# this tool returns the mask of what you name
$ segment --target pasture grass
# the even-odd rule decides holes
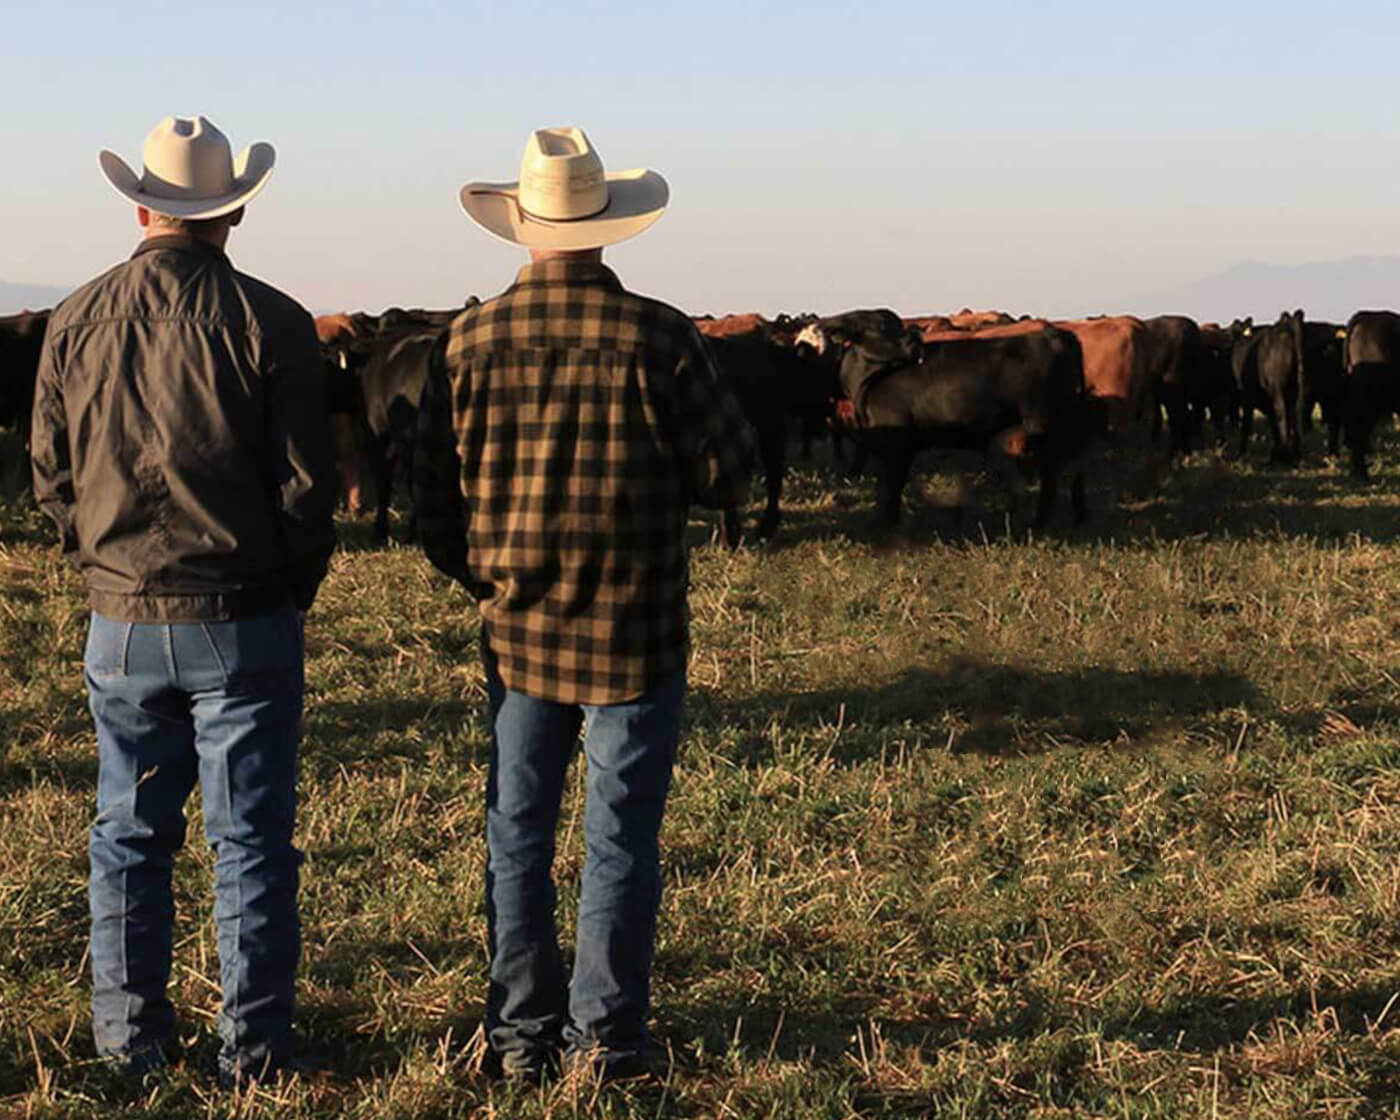
[[[656,1029],[674,1058],[665,1083],[639,1088],[503,1087],[482,1075],[484,698],[473,608],[409,547],[372,548],[365,523],[350,524],[308,626],[308,702],[300,786],[305,940],[297,1025],[320,1071],[238,1097],[217,1092],[211,1077],[218,970],[208,904],[211,860],[192,801],[189,844],[176,869],[178,920],[174,986],[184,1056],[172,1070],[134,1089],[114,1084],[95,1060],[87,1024],[85,852],[96,765],[81,676],[85,598],[22,498],[0,507],[0,1116],[59,1117],[1368,1117],[1400,1114],[1400,503],[1395,436],[1385,435],[1375,485],[1357,489],[1330,463],[1288,473],[1200,452],[1171,474],[1125,452],[1093,465],[1093,523],[1032,537],[998,512],[1004,496],[988,483],[959,526],[937,504],[946,480],[926,475],[901,536],[878,541],[865,529],[872,489],[819,463],[790,478],[786,528],[772,547],[723,550],[709,514],[694,516],[692,694],[664,835],[666,883],[655,972]],[[570,940],[581,852],[580,785],[570,781],[558,858],[563,936]]]

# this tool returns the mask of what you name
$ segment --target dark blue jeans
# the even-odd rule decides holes
[[[600,707],[550,703],[504,688],[488,650],[485,658],[493,735],[487,794],[488,863],[486,885],[491,961],[486,1023],[488,1037],[506,1069],[526,1068],[565,1046],[579,1050],[600,1049],[604,1061],[641,1054],[650,1041],[647,1025],[651,969],[661,888],[659,833],[676,751],[685,687],[684,672],[654,686],[636,701]],[[572,980],[567,979],[556,932],[556,893],[551,871],[566,771],[582,729],[587,772],[583,832],[586,843]]]
[[[174,1013],[166,992],[171,966],[173,907],[171,876],[173,858],[185,837],[184,804],[197,779],[201,788],[206,835],[215,853],[214,905],[223,992],[220,1067],[224,1075],[256,1074],[284,1062],[290,1049],[294,975],[299,954],[297,900],[299,853],[293,845],[296,757],[303,700],[303,641],[300,619],[291,607],[264,616],[228,622],[161,624],[117,622],[93,613],[85,657],[86,676],[99,753],[97,816],[89,836],[93,1029],[98,1052],[135,1069],[161,1064]]]

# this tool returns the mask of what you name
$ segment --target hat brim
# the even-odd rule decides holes
[[[233,165],[233,190],[220,196],[200,199],[174,199],[150,193],[142,189],[141,178],[120,156],[109,150],[99,152],[99,162],[105,176],[114,189],[131,201],[150,210],[173,217],[192,220],[216,218],[230,213],[244,205],[260,192],[267,182],[275,166],[275,150],[271,144],[260,142],[252,145],[239,154]]]
[[[473,182],[462,186],[459,195],[460,205],[469,218],[499,240],[531,248],[564,250],[597,248],[617,243],[643,232],[663,214],[669,202],[669,188],[664,178],[655,171],[639,169],[606,174],[609,205],[597,215],[568,221],[552,221],[529,215],[518,206],[519,182]]]

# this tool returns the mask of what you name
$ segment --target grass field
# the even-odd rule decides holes
[[[1291,474],[1201,453],[1159,481],[1141,462],[1098,469],[1091,525],[1027,541],[994,512],[952,530],[932,498],[917,500],[902,540],[876,546],[864,528],[872,486],[809,467],[793,476],[782,538],[768,550],[718,548],[707,515],[693,520],[693,653],[688,724],[664,833],[666,883],[655,977],[658,1034],[675,1056],[665,1085],[601,1091],[569,1083],[531,1091],[488,1082],[479,1070],[485,962],[482,801],[486,745],[474,610],[409,547],[370,548],[364,525],[350,525],[308,626],[309,694],[301,783],[305,942],[298,1021],[308,1051],[328,1068],[278,1090],[231,1098],[212,1089],[217,968],[208,909],[209,856],[192,803],[191,839],[177,869],[177,989],[184,1062],[137,1093],[113,1086],[95,1061],[87,1027],[85,849],[96,767],[80,674],[85,599],[37,515],[16,501],[0,510],[0,1116],[323,1117],[1368,1117],[1400,1114],[1400,444],[1388,434],[1368,489],[1321,462]],[[559,861],[564,935],[569,938],[581,841],[577,784],[568,795]]]

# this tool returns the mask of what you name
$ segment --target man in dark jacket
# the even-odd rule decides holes
[[[754,438],[687,315],[627,290],[602,262],[602,248],[639,232],[659,217],[668,199],[665,181],[653,171],[608,175],[580,129],[548,129],[530,137],[520,184],[468,184],[461,204],[488,232],[531,249],[532,262],[505,293],[458,316],[435,351],[422,404],[414,494],[428,558],[480,598],[493,745],[487,792],[487,904],[491,958],[485,1026],[492,1053],[505,1074],[533,1078],[550,1071],[562,1051],[573,1066],[607,1079],[647,1072],[649,984],[660,892],[659,832],[679,736],[687,651],[685,530],[690,502],[724,508],[745,494]],[[582,729],[587,769],[585,847],[572,978],[566,977],[556,933],[551,865],[567,766]]]
[[[206,833],[216,855],[215,907],[223,993],[220,1077],[227,1084],[270,1073],[288,1062],[298,946],[298,852],[293,844],[296,754],[303,697],[303,613],[311,606],[333,547],[334,465],[313,319],[296,301],[233,268],[222,248],[272,170],[273,150],[258,143],[233,160],[226,137],[203,117],[165,120],[147,138],[141,177],[110,151],[100,157],[110,183],[135,204],[146,237],[131,258],[74,292],[52,315],[42,351],[32,418],[35,498],[59,528],[64,551],[87,580],[92,613],[84,664],[99,753],[97,815],[89,840],[94,1035],[99,1052],[132,1074],[163,1064],[174,1013],[166,994],[172,942],[171,864],[186,832],[183,805],[197,780],[201,788]]]

